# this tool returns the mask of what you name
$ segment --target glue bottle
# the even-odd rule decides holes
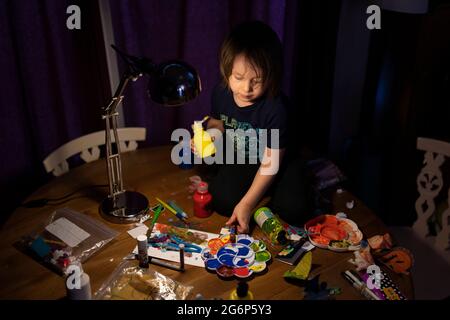
[[[249,287],[247,283],[244,281],[239,281],[236,289],[231,292],[230,296],[230,300],[253,300],[253,294],[250,290],[249,292]]]
[[[277,244],[285,245],[287,242],[287,234],[283,227],[282,223],[278,219],[272,212],[268,207],[262,207],[256,210],[254,214],[254,218],[256,222],[266,235],[268,235],[272,243]]]
[[[193,194],[194,208],[194,215],[197,217],[201,218],[205,218],[209,217],[212,213],[212,211],[210,207],[210,204],[212,200],[212,196],[208,191],[208,185],[207,183],[202,181],[198,184],[197,189],[194,195]]]
[[[76,261],[70,264],[67,270],[68,271],[68,275],[65,280],[66,282],[66,290],[67,298],[71,300],[92,300],[92,294],[89,275],[85,273],[80,262]]]
[[[192,127],[194,134],[193,141],[197,152],[200,156],[202,158],[208,157],[212,155],[217,151],[209,133],[203,129],[203,122],[209,117],[205,117],[205,119],[201,121],[194,121]]]
[[[148,248],[148,239],[147,237],[144,233],[143,235],[139,235],[136,239],[137,239],[138,247],[138,254],[139,266],[142,268],[148,268],[149,266],[149,259],[147,250]]]

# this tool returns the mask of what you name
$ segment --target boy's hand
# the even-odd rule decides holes
[[[230,218],[226,223],[226,225],[230,226],[231,225],[237,225],[237,229],[238,233],[248,233],[249,231],[249,223],[252,211],[252,207],[244,203],[239,202],[234,209],[232,216]]]

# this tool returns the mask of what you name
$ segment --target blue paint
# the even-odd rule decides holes
[[[222,247],[222,248],[218,250],[217,255],[218,257],[224,254],[227,254],[236,255],[237,251],[230,248],[224,247]]]
[[[242,238],[244,239],[239,239],[237,242],[241,244],[247,245],[248,246],[252,241],[248,239]]]
[[[233,262],[233,260],[235,256],[230,254],[223,254],[218,258],[221,263],[227,266],[231,267],[235,266]]]
[[[250,248],[248,247],[240,247],[238,250],[238,255],[241,256],[247,256],[249,254],[250,250]]]
[[[219,261],[218,259],[209,259],[205,261],[205,263],[206,267],[211,270],[215,270],[216,269],[222,265]]]
[[[248,266],[248,260],[240,258],[239,258],[235,260],[235,265],[239,267],[244,267]]]

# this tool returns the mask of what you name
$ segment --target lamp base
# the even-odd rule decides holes
[[[147,198],[143,194],[136,192],[130,191],[126,191],[118,196],[105,198],[102,202],[100,206],[100,212],[103,217],[107,220],[114,223],[124,223],[122,224],[138,222],[143,215],[145,214],[149,204]]]

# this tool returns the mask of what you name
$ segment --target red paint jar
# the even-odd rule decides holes
[[[194,204],[194,214],[196,217],[205,218],[209,217],[212,213],[212,211],[210,207],[210,204],[212,200],[212,196],[211,195],[208,191],[208,184],[205,182],[200,182],[198,185],[197,189],[193,196]]]

